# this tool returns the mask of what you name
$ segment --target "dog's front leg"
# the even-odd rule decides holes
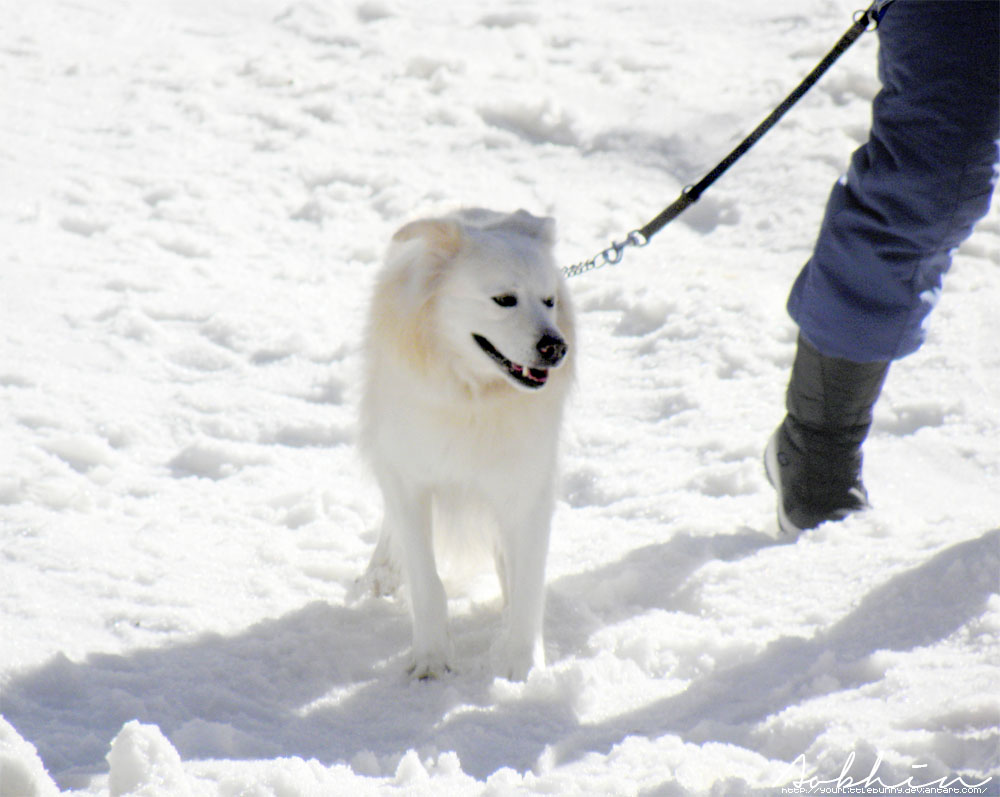
[[[436,678],[449,670],[450,646],[447,627],[447,602],[445,590],[437,572],[433,549],[432,532],[431,494],[428,490],[406,489],[398,482],[383,485],[386,507],[385,523],[391,534],[395,534],[401,555],[404,580],[409,586],[413,641],[411,674],[417,679]]]
[[[537,497],[532,506],[520,511],[511,512],[509,503],[500,518],[503,565],[500,572],[506,583],[502,585],[506,601],[504,629],[490,652],[495,674],[513,680],[524,680],[533,666],[545,666],[542,628],[545,597],[545,571],[551,521],[552,502],[549,494]]]

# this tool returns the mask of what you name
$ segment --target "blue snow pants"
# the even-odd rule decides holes
[[[887,7],[878,29],[881,90],[874,100],[869,140],[853,154],[848,173],[833,187],[813,254],[792,287],[787,309],[807,340],[823,354],[861,362],[894,360],[916,351],[924,341],[926,319],[936,303],[954,249],[971,234],[974,224],[987,213],[996,180],[1000,131],[1000,0],[896,0]]]

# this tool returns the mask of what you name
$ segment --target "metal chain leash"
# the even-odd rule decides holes
[[[786,98],[731,152],[710,172],[696,184],[686,186],[676,200],[643,227],[629,233],[623,242],[615,242],[588,260],[563,268],[562,272],[567,279],[609,265],[615,265],[621,262],[628,247],[645,247],[656,233],[698,199],[702,193],[774,126],[784,115],[819,79],[833,64],[864,32],[875,30],[888,4],[885,0],[874,0],[867,10],[854,12],[852,24],[831,50]]]

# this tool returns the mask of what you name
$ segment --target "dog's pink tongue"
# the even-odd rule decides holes
[[[539,384],[543,384],[547,381],[548,373],[548,369],[540,369],[528,368],[516,363],[510,363],[509,369],[512,374],[520,378]]]

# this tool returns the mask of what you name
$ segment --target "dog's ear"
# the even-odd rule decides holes
[[[461,225],[456,221],[449,219],[423,219],[406,224],[395,233],[392,239],[394,246],[412,241],[419,241],[426,247],[427,251],[443,259],[448,259],[456,255],[463,243],[463,233]]]
[[[446,272],[465,242],[465,233],[461,224],[455,220],[444,218],[418,220],[407,224],[397,231],[393,237],[386,255],[384,278],[387,284],[396,283],[400,299],[421,304],[434,294],[434,287]]]
[[[525,210],[520,209],[495,225],[495,227],[509,229],[536,240],[548,246],[554,245],[556,238],[556,221],[550,217],[537,217]]]

